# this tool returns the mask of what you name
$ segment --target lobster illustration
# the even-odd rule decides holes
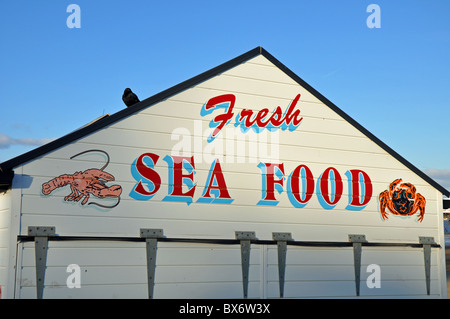
[[[104,183],[115,180],[114,176],[104,171],[104,169],[109,165],[109,155],[105,151],[92,149],[94,150],[87,150],[72,156],[70,159],[89,152],[100,152],[106,155],[107,159],[106,163],[101,169],[88,169],[83,172],[80,171],[73,174],[63,174],[43,184],[42,185],[42,192],[44,195],[48,195],[53,191],[58,188],[70,185],[72,193],[65,197],[64,198],[65,201],[79,201],[84,197],[81,203],[84,206],[88,201],[91,194],[99,198],[115,197],[118,199],[116,204],[109,206],[104,205],[94,202],[89,202],[88,205],[94,204],[95,205],[106,208],[111,208],[115,207],[119,204],[122,191],[121,185],[106,186]]]
[[[390,184],[388,189],[379,194],[380,210],[383,220],[388,218],[386,208],[394,215],[410,216],[419,211],[418,221],[422,222],[424,217],[426,202],[425,198],[420,193],[416,192],[416,187],[410,183],[401,183],[402,179],[396,179]]]

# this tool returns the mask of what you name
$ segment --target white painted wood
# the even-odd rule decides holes
[[[437,223],[439,238],[438,242],[443,243],[442,246],[445,249],[442,249],[438,252],[439,268],[437,271],[439,275],[439,283],[441,296],[444,298],[448,298],[447,283],[446,260],[445,237],[444,224],[443,215],[444,217],[443,208],[443,194],[436,192],[437,207],[438,217],[438,225]]]
[[[80,291],[84,296],[95,297],[90,295],[92,290],[97,291],[101,285],[111,286],[113,290],[107,292],[106,298],[130,298],[128,289],[124,294],[113,287],[118,286],[126,286],[133,287],[136,291],[131,294],[135,298],[146,298],[146,290],[142,293],[141,286],[146,284],[145,243],[118,243],[98,242],[87,244],[83,242],[50,242],[48,251],[44,298],[76,297]],[[211,291],[216,291],[216,296],[231,298],[227,291],[231,289],[238,292],[242,290],[240,267],[240,250],[239,246],[173,244],[167,243],[159,243],[158,248],[155,288],[155,298],[208,298]],[[34,251],[32,243],[25,243],[23,251],[23,259],[21,277],[21,284],[22,297],[34,298],[34,292],[30,289],[35,288]],[[259,297],[257,288],[259,280],[259,248],[254,248],[251,252],[250,279],[250,292],[255,297]],[[72,263],[77,263],[81,268],[81,288],[67,289],[66,282],[68,275],[65,268]],[[199,289],[194,295],[189,295],[190,291],[198,289],[198,285],[203,285],[206,290]],[[171,292],[169,288],[176,285],[179,289]],[[53,294],[54,289],[58,291],[59,297]]]
[[[258,239],[272,240],[272,232],[290,232],[296,241],[314,241],[347,242],[349,234],[364,234],[369,242],[418,243],[419,236],[431,236],[443,247],[442,194],[308,92],[261,55],[225,72],[70,144],[53,151],[18,168],[27,184],[23,183],[13,195],[13,222],[14,236],[26,234],[27,226],[55,226],[57,234],[63,236],[122,236],[139,237],[139,228],[162,228],[166,237],[234,239],[236,231],[255,231]],[[44,297],[52,298],[147,298],[145,243],[93,242],[50,242]],[[241,298],[242,290],[239,246],[158,243],[154,298]],[[355,297],[352,248],[309,248],[288,246],[285,292],[286,298],[330,298]],[[419,248],[362,247],[361,296],[379,298],[415,298],[426,297],[423,251]],[[211,145],[207,140],[209,122],[224,110],[218,110],[202,118],[200,114],[202,106],[210,99],[221,94],[236,95],[235,115],[245,107],[257,111],[267,107],[271,113],[279,105],[284,111],[297,94],[301,94],[297,107],[301,110],[302,122],[294,132],[279,130],[271,135],[243,133],[233,128],[235,116]],[[121,185],[120,205],[111,209],[64,200],[71,192],[69,184],[58,188],[49,195],[42,195],[42,185],[57,176],[101,168],[106,164],[106,157],[100,153],[89,153],[70,159],[74,155],[93,149],[105,150],[111,159],[104,171],[115,177],[105,185]],[[388,214],[388,221],[381,218],[378,197],[397,177],[413,184],[427,200],[424,222],[417,222],[417,216],[403,217]],[[278,282],[276,246],[252,245],[250,267],[249,298],[278,298]],[[194,156],[196,189],[192,204],[164,201],[169,189],[169,170],[165,155]],[[131,173],[132,163],[143,153],[154,153],[160,157],[154,169],[161,178],[161,187],[151,200],[141,201],[131,198],[130,193],[138,181]],[[32,243],[24,243],[14,258],[17,266],[16,297],[35,298],[34,249]],[[287,195],[287,177],[301,163],[311,169],[314,179],[314,190],[311,200],[304,208],[294,208]],[[262,195],[262,174],[257,166],[261,162],[284,163],[285,170],[282,194],[276,194],[278,205],[270,207],[257,205]],[[229,193],[233,200],[232,204],[213,204],[197,203],[206,185],[211,163],[215,158],[219,158]],[[352,169],[361,169],[369,175],[373,186],[373,194],[367,206],[359,211],[348,210],[349,185],[345,173]],[[343,189],[341,200],[332,210],[324,209],[320,204],[317,189],[318,178],[329,167],[335,167],[342,177]],[[443,249],[432,248],[431,297],[445,298],[445,266]],[[83,270],[84,285],[82,289],[69,289],[65,286],[66,266],[72,263],[78,263]],[[365,284],[368,275],[365,270],[371,262],[380,265],[382,272],[382,289],[369,289]],[[117,198],[101,199],[91,196],[88,203],[94,202],[113,205]],[[14,277],[10,269],[8,278]]]
[[[143,243],[73,242],[50,242],[44,294],[46,298],[59,298],[54,294],[54,290],[58,291],[59,297],[74,297],[86,296],[96,298],[92,291],[100,291],[103,284],[113,289],[104,292],[106,298],[146,298],[146,291],[141,291],[146,279],[145,252]],[[209,298],[212,293],[217,298],[231,298],[241,292],[239,253],[239,246],[203,245],[193,244],[159,243],[158,248],[155,289],[155,298]],[[312,298],[354,297],[354,286],[352,256],[352,248],[307,248],[288,246],[285,292],[287,298],[307,297]],[[426,290],[424,279],[423,256],[420,250],[409,248],[383,248],[363,247],[361,270],[361,297],[391,297],[413,298],[422,296]],[[262,259],[267,261],[267,286],[263,289],[269,299],[278,297],[278,271],[276,263],[276,248],[272,246],[260,250],[258,245],[253,245],[251,252],[250,280],[249,290],[254,297],[258,298],[262,295],[259,286]],[[20,283],[22,297],[34,298],[35,279],[34,266],[34,252],[32,243],[24,244],[22,269]],[[81,289],[68,289],[65,283],[68,275],[66,268],[69,263],[77,263],[81,268]],[[380,264],[382,280],[380,289],[369,289],[365,283],[368,275],[366,270],[368,265],[374,263]],[[437,297],[439,293],[438,262],[438,252],[433,248],[431,278],[432,296]],[[260,252],[267,250],[267,259],[261,257]],[[123,291],[117,288],[121,286],[128,287]],[[176,285],[176,291],[169,292]]]
[[[10,227],[11,205],[11,191],[6,191],[8,192],[0,193],[0,282],[1,298],[6,298],[6,294],[8,289],[8,276],[9,254],[9,249]]]

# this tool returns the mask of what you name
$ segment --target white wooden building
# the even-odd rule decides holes
[[[2,298],[333,298],[443,298],[447,297],[443,220],[443,194],[449,196],[449,192],[395,152],[263,49],[258,47],[219,66],[112,115],[105,116],[78,130],[22,155],[0,164],[0,285]]]

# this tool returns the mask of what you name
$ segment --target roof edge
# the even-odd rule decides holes
[[[61,147],[96,131],[152,105],[208,79],[259,55],[263,55],[271,62],[296,82],[307,90],[323,103],[333,110],[388,153],[439,191],[445,196],[450,197],[450,191],[443,187],[379,139],[333,103],[312,87],[278,60],[262,47],[259,46],[228,61],[176,85],[139,102],[131,107],[125,108],[109,116],[104,117],[92,122],[81,128],[53,141],[4,162],[0,164],[0,175],[31,160],[35,159]]]
[[[115,122],[123,118],[131,115],[141,110],[159,102],[171,96],[221,73],[250,59],[261,54],[263,47],[257,47],[235,58],[206,71],[172,87],[156,94],[137,103],[131,107],[125,108],[111,115],[102,117],[88,124],[83,127],[39,147],[15,157],[0,164],[0,174],[4,171],[8,171],[29,161],[33,160],[67,144],[83,137]]]
[[[356,128],[379,146],[388,153],[435,188],[448,197],[450,197],[450,191],[446,189],[407,160],[374,135],[350,116],[307,83],[264,49],[262,48],[262,55],[266,57],[270,61],[300,85],[302,86],[322,102],[342,117]]]

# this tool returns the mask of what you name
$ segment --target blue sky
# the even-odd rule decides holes
[[[450,150],[448,146],[450,110],[450,24],[448,20],[450,0],[395,1],[329,0],[305,1],[224,0],[220,1],[129,1],[75,0],[21,1],[3,0],[0,5],[0,31],[2,42],[0,53],[0,104],[2,123],[0,130],[0,162],[10,159],[54,138],[60,137],[107,113],[112,114],[124,108],[121,98],[124,87],[130,87],[144,99],[231,59],[257,46],[263,47],[294,72],[410,162],[450,190]],[[68,28],[65,21],[71,13],[65,11],[72,2],[81,8],[81,28]],[[366,21],[370,14],[365,10],[372,2],[381,8],[381,28],[368,28]]]

